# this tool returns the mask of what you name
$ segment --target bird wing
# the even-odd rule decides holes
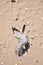
[[[14,28],[13,32],[14,36],[18,39],[23,39],[24,35],[16,28]]]
[[[14,27],[13,29],[13,33],[16,38],[18,39],[18,43],[26,43],[27,41],[26,35],[25,37],[18,29]]]

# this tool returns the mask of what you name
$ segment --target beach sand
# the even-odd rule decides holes
[[[11,2],[11,0],[0,0],[0,65],[43,65],[43,0],[16,0],[15,2]],[[11,29],[13,26],[17,28],[22,32],[22,28],[24,23],[26,23],[25,32],[24,30],[24,35],[28,35],[28,39],[31,45],[29,49],[27,50],[29,51],[25,53],[22,58],[20,58],[16,55],[15,50],[18,43],[18,41],[14,36],[12,32],[12,29]]]

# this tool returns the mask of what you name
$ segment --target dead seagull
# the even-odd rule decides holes
[[[23,54],[27,51],[28,51],[29,46],[30,47],[27,36],[24,36],[17,28],[13,27],[12,26],[12,30],[14,35],[18,40],[18,44],[16,48],[16,52],[15,50],[16,54],[20,57],[21,56],[23,56]]]

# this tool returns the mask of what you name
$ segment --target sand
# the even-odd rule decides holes
[[[0,0],[0,65],[43,65],[43,0],[16,0],[16,2],[11,2],[11,0]],[[28,35],[28,39],[31,45],[28,51],[28,52],[25,53],[22,58],[20,58],[16,55],[15,50],[18,43],[18,41],[14,36],[11,29],[13,26],[17,28],[22,32],[22,28],[24,23],[26,23],[26,27],[25,30],[24,35]]]

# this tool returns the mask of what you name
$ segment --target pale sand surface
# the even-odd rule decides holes
[[[12,0],[0,0],[0,65],[43,65],[43,0],[16,0],[16,2],[14,3],[9,2]],[[28,38],[31,44],[32,44],[29,50],[29,51],[24,54],[22,59],[21,59],[16,55],[15,50],[15,49],[17,45],[18,41],[13,35],[11,28],[13,26],[17,27],[21,32],[22,30],[23,24],[26,22],[27,23],[26,28],[24,34],[26,35],[27,33],[28,37]],[[17,22],[16,19],[16,18],[18,18]]]

